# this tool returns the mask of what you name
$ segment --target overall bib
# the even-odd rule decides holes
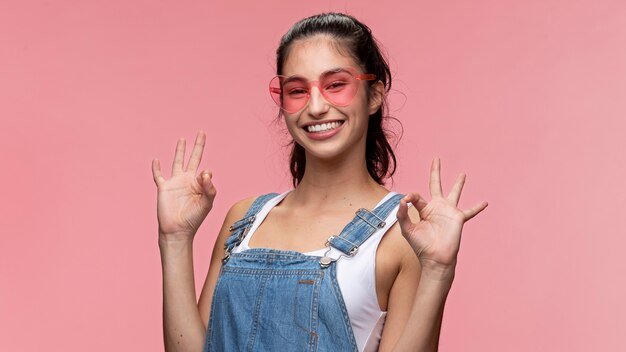
[[[336,261],[342,257],[353,257],[358,251],[359,246],[369,238],[376,230],[385,226],[384,220],[404,195],[395,194],[373,210],[359,209],[351,222],[346,225],[339,235],[329,237],[326,243],[328,250],[324,256],[310,256],[295,251],[260,248],[251,248],[239,253],[230,252],[240,244],[255,219],[256,214],[266,202],[279,194],[271,193],[257,198],[242,219],[237,221],[230,227],[231,235],[225,242],[225,253],[219,276],[215,287],[207,330],[204,351],[358,351],[357,346],[343,298],[336,278]],[[338,255],[333,256],[329,254],[333,248]]]

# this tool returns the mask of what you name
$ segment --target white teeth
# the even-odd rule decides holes
[[[339,122],[329,122],[331,123],[326,123],[315,125],[307,126],[307,131],[312,132],[323,132],[336,128],[342,124]]]

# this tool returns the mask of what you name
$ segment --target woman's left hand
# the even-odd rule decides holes
[[[462,210],[457,207],[465,179],[465,174],[460,174],[447,197],[443,196],[440,177],[440,161],[438,157],[432,161],[429,185],[432,200],[428,202],[417,193],[409,193],[401,200],[397,216],[402,233],[417,255],[422,265],[444,269],[455,267],[457,255],[460,247],[461,233],[464,223],[486,208],[488,203],[484,201],[467,210]],[[418,212],[421,220],[414,224],[408,216],[408,202],[415,206]]]

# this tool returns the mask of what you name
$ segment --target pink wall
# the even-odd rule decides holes
[[[387,49],[395,76],[394,113],[404,124],[404,137],[398,147],[400,163],[394,190],[427,192],[428,165],[433,156],[441,156],[444,186],[449,188],[459,171],[469,174],[461,206],[487,200],[491,206],[466,226],[456,280],[449,297],[441,339],[442,351],[625,351],[626,286],[624,282],[626,234],[622,212],[626,199],[625,127],[626,107],[626,2],[589,0],[471,1],[314,1],[32,1],[0,1],[0,237],[0,351],[162,351],[161,318],[161,275],[156,233],[156,193],[150,170],[151,158],[160,158],[168,173],[177,137],[192,139],[200,128],[208,132],[208,144],[202,166],[213,170],[218,191],[216,204],[197,237],[195,262],[198,291],[203,283],[214,238],[229,205],[246,196],[289,188],[280,128],[271,126],[274,110],[265,86],[273,71],[273,52],[282,33],[295,21],[307,15],[329,10],[345,10],[367,23]]]

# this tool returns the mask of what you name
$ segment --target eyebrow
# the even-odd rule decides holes
[[[341,67],[336,67],[325,71],[321,73],[319,77],[323,77],[329,74],[334,73],[345,71],[347,71],[345,68]],[[284,82],[288,82],[296,80],[308,80],[302,76],[296,74],[296,75],[289,76],[285,78]]]

